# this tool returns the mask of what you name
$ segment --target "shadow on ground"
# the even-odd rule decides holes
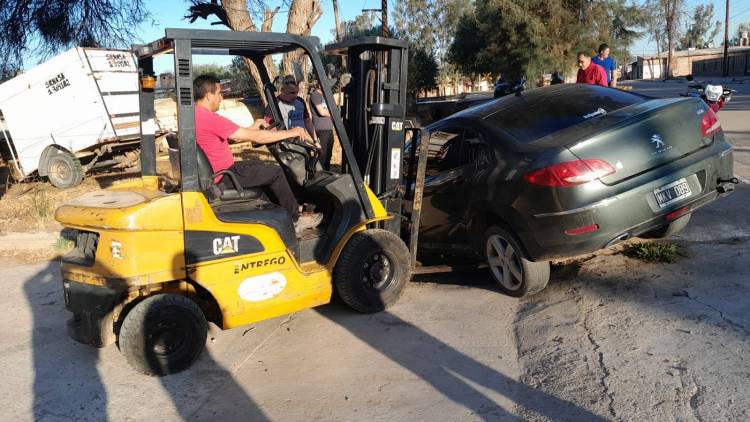
[[[564,419],[575,420],[606,420],[572,403],[523,384],[468,356],[409,322],[402,319],[390,312],[364,316],[353,313],[342,305],[335,303],[318,309],[319,313],[349,332],[372,348],[422,379],[450,400],[461,405],[483,420],[516,419],[515,413],[510,409],[503,408],[480,390],[486,389],[506,397],[522,407],[531,409],[553,420],[560,420],[560,415],[566,415]],[[409,342],[402,339],[414,339]]]
[[[207,349],[193,367],[181,373],[161,378],[153,378],[135,373],[115,350],[115,344],[101,350],[81,344],[69,338],[66,332],[66,321],[71,315],[65,308],[59,265],[55,262],[48,265],[28,280],[23,287],[33,318],[32,351],[33,357],[33,419],[70,420],[105,420],[119,416],[172,419],[168,409],[174,409],[181,419],[195,419],[196,412],[205,415],[212,414],[211,399],[214,394],[231,395],[233,399],[233,414],[225,415],[224,420],[242,420],[263,421],[268,419],[264,413],[235,381],[232,373],[217,363]]]

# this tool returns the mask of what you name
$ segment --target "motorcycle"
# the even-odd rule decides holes
[[[736,90],[725,88],[720,85],[712,85],[708,84],[704,85],[700,83],[688,84],[688,91],[685,93],[681,93],[680,96],[687,97],[701,98],[716,114],[726,103],[730,102],[733,94],[737,92]]]

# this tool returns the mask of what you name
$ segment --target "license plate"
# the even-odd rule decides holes
[[[662,208],[683,199],[691,196],[692,194],[690,187],[686,179],[684,178],[654,190],[654,194],[656,198],[658,205]]]

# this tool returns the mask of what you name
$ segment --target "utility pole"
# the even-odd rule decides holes
[[[389,37],[388,22],[388,0],[381,0],[381,9],[362,9],[362,12],[381,12],[381,17],[382,37]]]
[[[382,24],[382,33],[383,37],[389,37],[388,20],[388,0],[381,0]],[[727,0],[728,3],[729,0]]]
[[[729,13],[729,5],[730,1],[726,0],[725,24],[724,43],[723,68],[723,76],[726,77],[728,76],[728,46],[729,18],[730,20]]]

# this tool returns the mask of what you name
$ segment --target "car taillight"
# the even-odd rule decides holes
[[[610,164],[603,160],[597,159],[590,159],[588,160],[581,160],[559,163],[527,173],[524,178],[528,183],[536,185],[545,186],[562,187],[573,186],[589,182],[602,177],[612,174],[616,171]]]
[[[705,138],[718,131],[721,127],[720,123],[716,114],[711,108],[708,108],[705,113],[701,121],[701,129],[702,137]]]

